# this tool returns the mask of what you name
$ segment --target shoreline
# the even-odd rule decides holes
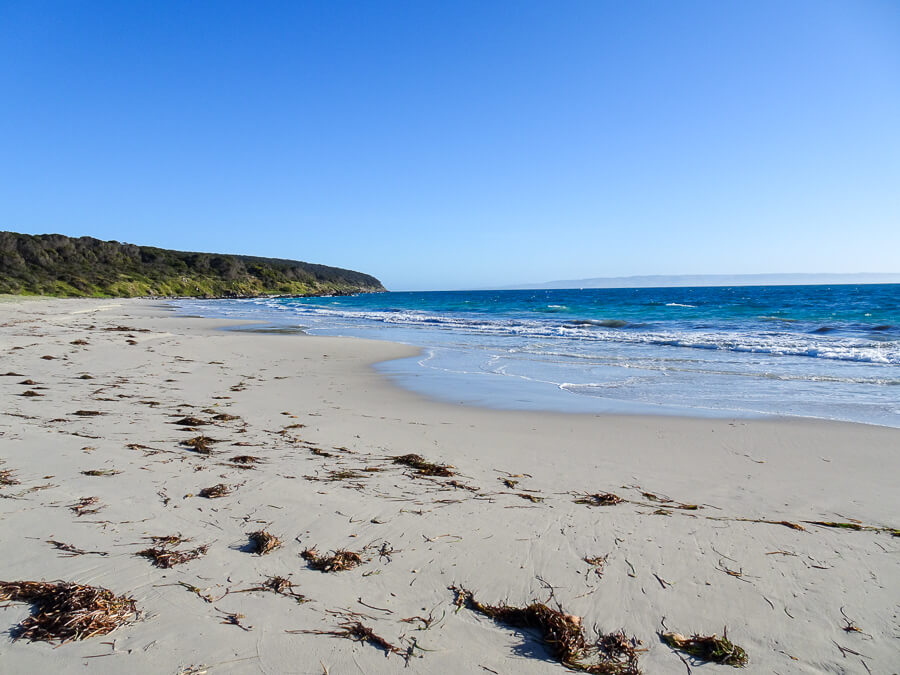
[[[175,302],[183,312],[213,317],[257,319],[279,326],[306,326],[308,334],[353,336],[416,345],[424,349],[420,357],[379,365],[379,369],[401,386],[433,399],[493,408],[595,413],[749,418],[784,415],[855,422],[900,428],[893,390],[898,381],[897,342],[889,325],[858,326],[841,319],[809,318],[771,328],[768,315],[732,322],[726,310],[670,309],[668,300],[687,301],[680,297],[604,298],[610,303],[625,302],[620,312],[611,307],[604,315],[621,317],[615,320],[572,319],[569,315],[592,316],[590,297],[473,297],[457,294],[448,299],[425,293],[399,295],[396,301],[371,297],[307,301]],[[896,324],[892,316],[877,316],[878,320]],[[454,309],[473,302],[472,311]],[[696,324],[711,311],[707,324]]]
[[[385,341],[218,330],[238,322],[176,317],[161,301],[127,300],[60,300],[0,304],[5,371],[22,375],[0,378],[6,412],[0,418],[4,465],[20,483],[0,488],[0,518],[1,539],[11,543],[4,579],[67,579],[133,594],[145,617],[109,635],[54,649],[43,643],[5,643],[0,652],[14,670],[82,671],[84,663],[101,672],[168,672],[203,663],[211,672],[406,672],[404,661],[366,644],[285,630],[331,630],[335,611],[350,609],[395,645],[418,641],[408,667],[411,672],[564,672],[535,641],[453,606],[449,585],[470,587],[483,602],[522,605],[547,598],[545,579],[567,610],[608,631],[621,629],[643,641],[642,667],[647,673],[681,671],[682,661],[656,637],[662,616],[671,630],[721,634],[722,625],[750,657],[749,672],[866,672],[859,657],[846,657],[833,643],[862,653],[871,672],[886,672],[896,654],[899,539],[881,531],[855,531],[810,523],[839,522],[886,528],[900,527],[894,478],[900,469],[900,430],[890,427],[804,418],[749,419],[507,411],[433,401],[393,384],[373,364],[413,354],[415,348]],[[148,536],[177,532],[210,549],[199,559],[163,571],[134,555]],[[299,553],[307,547],[368,551],[368,560],[356,570],[329,574],[310,569]],[[458,486],[398,468],[389,458],[412,453],[456,467]],[[312,602],[301,604],[268,592],[240,592],[268,574],[287,576]],[[247,532],[261,526],[280,536],[284,545],[266,557],[242,552]],[[59,557],[44,541],[54,538],[107,556]],[[178,441],[200,434],[220,440],[209,457],[189,451]],[[78,517],[66,507],[84,496],[97,496],[105,507],[94,516]],[[610,492],[625,500],[618,505],[593,507],[575,503],[577,496]],[[238,418],[181,431],[177,416],[210,419],[214,412]],[[232,494],[215,500],[189,496],[217,482],[231,486]],[[261,462],[249,471],[226,461],[233,452],[257,455]],[[27,616],[26,605],[0,608],[5,627]],[[435,625],[416,632],[404,619],[432,611]],[[221,612],[244,614],[249,631],[222,622]],[[871,638],[843,631],[842,608]],[[21,399],[25,377],[48,388]],[[583,557],[607,556],[602,574],[594,573]],[[81,471],[101,468],[123,472],[99,478]],[[211,603],[177,583],[182,582],[220,600]],[[75,410],[104,413],[76,418]]]
[[[380,338],[363,338],[339,335],[316,335],[308,332],[308,326],[283,327],[266,320],[249,320],[228,320],[230,324],[217,328],[223,330],[268,335],[302,335],[308,337],[331,337],[344,340],[371,340],[412,348],[415,352],[407,355],[367,364],[399,390],[411,393],[431,403],[462,406],[499,412],[520,412],[530,414],[551,414],[599,417],[660,418],[701,420],[722,419],[732,420],[809,421],[868,426],[891,429],[900,429],[900,427],[872,422],[835,419],[822,417],[782,414],[737,409],[685,407],[683,413],[665,412],[590,411],[586,410],[565,411],[538,407],[521,407],[494,405],[464,401],[453,403],[450,395],[442,396],[406,387],[399,383],[400,376],[382,371],[377,366],[385,366],[394,360],[424,356],[427,347]],[[180,317],[220,321],[221,319],[199,315],[181,314]],[[673,410],[674,406],[667,404],[658,404],[659,409]],[[657,404],[643,402],[642,406],[651,407]],[[254,329],[252,325],[261,325],[260,329]]]

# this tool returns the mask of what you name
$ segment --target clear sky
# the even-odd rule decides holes
[[[502,2],[161,2],[0,0],[0,229],[97,237],[170,248],[283,257],[353,268],[376,275],[392,290],[455,288],[634,274],[900,271],[900,1],[845,0]]]

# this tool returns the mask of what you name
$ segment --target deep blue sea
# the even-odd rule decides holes
[[[731,416],[786,415],[854,421],[900,427],[900,284],[868,285],[410,292],[322,298],[179,301],[184,314],[260,320],[277,327],[301,327],[311,334],[346,335],[403,342],[423,347],[422,356],[382,364],[378,367],[401,385],[443,400],[495,407],[581,412],[617,412]]]

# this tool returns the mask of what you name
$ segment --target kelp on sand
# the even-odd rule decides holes
[[[118,596],[108,589],[61,581],[51,582],[21,581],[0,581],[0,600],[32,603],[35,612],[28,617],[13,631],[14,639],[24,638],[31,641],[66,642],[108,634],[137,615],[135,601],[127,595]]]
[[[544,603],[534,602],[523,608],[503,604],[494,606],[480,603],[471,591],[458,587],[450,587],[456,595],[455,603],[458,608],[466,608],[488,617],[497,622],[510,627],[531,629],[537,631],[554,658],[571,670],[600,675],[640,675],[638,657],[641,650],[639,640],[626,636],[624,632],[598,634],[598,639],[593,643],[588,642],[584,634],[581,618],[564,612],[561,608],[553,609]]]

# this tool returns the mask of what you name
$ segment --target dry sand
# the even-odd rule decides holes
[[[644,673],[686,673],[686,665],[656,634],[661,630],[727,634],[750,655],[749,673],[897,673],[900,665],[900,540],[887,531],[832,529],[803,521],[837,521],[879,527],[900,527],[900,429],[807,420],[732,420],[547,414],[490,411],[429,401],[394,387],[368,366],[413,353],[407,346],[361,340],[222,331],[210,320],[174,317],[162,302],[74,300],[0,303],[0,373],[18,373],[0,378],[0,461],[18,483],[0,487],[0,580],[70,580],[133,595],[141,618],[107,635],[62,645],[1,640],[2,672],[216,673],[564,673],[533,634],[505,628],[467,610],[455,611],[450,585],[466,586],[485,602],[521,605],[553,596],[567,611],[605,632],[622,629],[644,643],[640,663]],[[134,553],[151,546],[147,536],[175,534],[191,539],[178,549],[209,545],[206,555],[167,570]],[[334,630],[341,621],[345,611],[403,650],[414,644],[409,661],[369,644],[296,630]],[[364,564],[347,572],[323,573],[310,568],[300,553],[308,548],[363,551]],[[408,452],[457,467],[454,478],[422,477],[388,459]],[[264,591],[241,592],[274,575],[287,577],[308,601]],[[248,533],[265,528],[284,543],[264,557],[247,552]],[[9,604],[0,611],[3,630],[12,629],[30,613],[24,604]],[[577,495],[607,492],[626,500],[614,506],[575,504]],[[207,457],[179,444],[200,433],[218,440]],[[78,516],[68,507],[83,497],[98,497],[100,511]],[[68,557],[45,542],[50,539],[101,553]],[[222,483],[233,491],[212,500],[198,496],[202,488]],[[189,431],[172,422],[188,415],[212,422]],[[236,454],[264,460],[250,470],[228,464]],[[728,667],[687,661],[695,672],[725,672]],[[601,575],[582,559],[607,555]],[[797,522],[804,531],[754,520]],[[116,475],[88,476],[83,471],[110,469]],[[212,420],[223,412],[238,419]]]

